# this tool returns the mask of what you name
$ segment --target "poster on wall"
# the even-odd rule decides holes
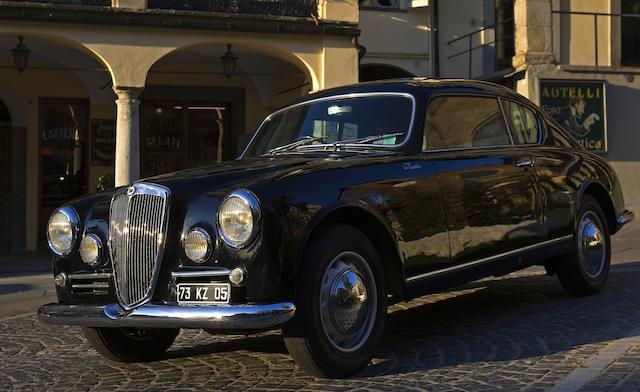
[[[115,120],[111,119],[94,119],[91,121],[92,137],[92,165],[97,166],[114,166],[115,148]]]
[[[575,80],[540,80],[540,107],[551,115],[557,122],[570,132],[585,149],[595,152],[607,152],[606,104],[605,81]]]

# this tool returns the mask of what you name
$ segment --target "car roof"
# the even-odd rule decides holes
[[[457,93],[463,92],[462,90],[468,89],[468,93],[493,95],[528,102],[528,100],[513,90],[500,85],[484,81],[464,79],[437,79],[422,77],[394,79],[366,82],[337,87],[319,91],[299,98],[289,104],[294,104],[310,100],[336,95],[366,92],[381,92],[390,91],[407,92],[416,94],[421,93],[432,93],[438,90],[452,89]]]

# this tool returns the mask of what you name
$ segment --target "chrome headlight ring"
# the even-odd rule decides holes
[[[72,207],[66,206],[55,210],[48,221],[46,233],[48,243],[51,250],[57,255],[63,257],[68,256],[72,251],[78,239],[78,235],[80,227],[80,220],[76,211]],[[57,214],[60,214],[66,218],[70,226],[71,232],[71,239],[67,248],[65,249],[58,246],[59,238],[57,239],[51,238],[51,226],[53,221]]]
[[[199,227],[195,227],[188,231],[184,238],[182,242],[184,252],[188,259],[195,263],[200,264],[206,262],[211,256],[213,252],[214,248],[214,244],[210,236],[207,231]],[[189,243],[189,236],[200,237],[198,238],[194,238],[200,240],[206,244],[206,248],[205,252],[197,256],[190,253],[188,248],[190,244]]]
[[[219,207],[216,220],[218,232],[223,241],[229,246],[236,249],[244,248],[251,244],[255,239],[260,229],[261,223],[261,213],[260,204],[257,196],[247,189],[239,189],[230,193],[224,198]],[[241,240],[235,240],[228,234],[228,227],[225,227],[224,218],[220,215],[224,214],[224,208],[226,204],[231,202],[238,202],[247,208],[247,212],[251,217],[251,231]]]

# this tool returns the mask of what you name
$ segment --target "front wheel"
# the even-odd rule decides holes
[[[284,341],[290,353],[300,368],[311,374],[323,377],[346,377],[366,367],[373,355],[374,351],[382,336],[386,315],[386,297],[384,277],[377,251],[369,239],[355,228],[344,225],[335,225],[324,229],[313,238],[307,250],[299,273],[296,302],[297,313],[293,320],[283,328]]]
[[[574,238],[573,251],[570,258],[559,263],[557,272],[559,280],[566,291],[575,296],[582,296],[592,294],[601,290],[604,286],[608,277],[610,266],[611,250],[610,235],[605,216],[597,200],[587,194],[583,200],[578,213],[574,231]]]
[[[126,328],[82,328],[88,342],[96,351],[112,361],[129,363],[136,362],[144,362],[159,359],[171,345],[174,341],[179,333],[179,329],[148,329]]]

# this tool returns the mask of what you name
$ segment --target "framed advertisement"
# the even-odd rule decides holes
[[[92,140],[91,153],[92,161],[92,165],[97,166],[114,166],[115,150],[115,120],[111,119],[91,119]]]
[[[574,137],[585,149],[595,152],[607,152],[606,99],[606,82],[599,80],[559,80],[541,79],[540,84],[540,107],[548,113]]]

